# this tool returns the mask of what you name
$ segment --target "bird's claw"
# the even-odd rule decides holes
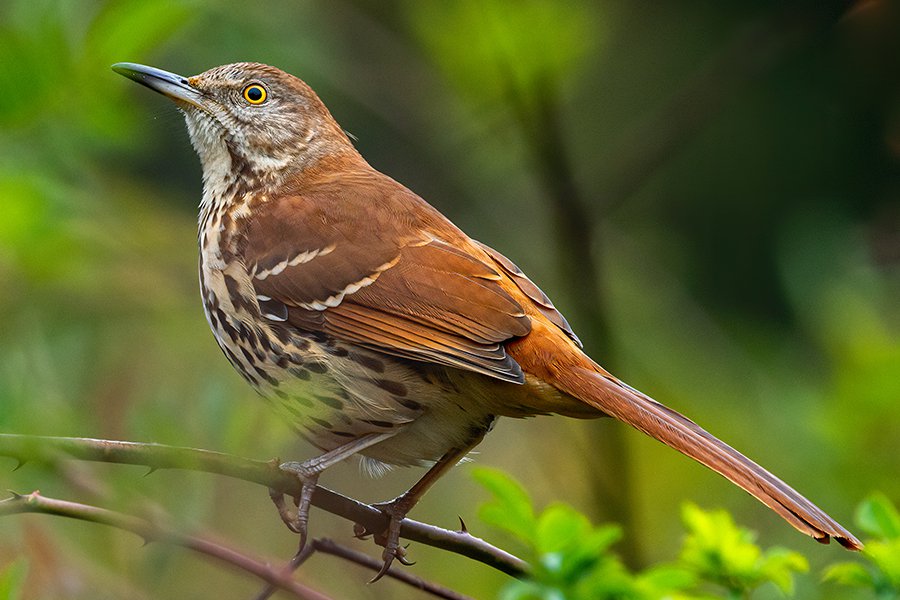
[[[291,512],[284,499],[284,495],[270,487],[269,494],[279,513],[280,518],[290,530],[300,536],[299,552],[305,547],[308,535],[308,529],[309,511],[312,497],[316,487],[319,474],[318,472],[312,472],[304,467],[303,463],[285,463],[279,466],[285,472],[294,476],[300,481],[301,487],[300,495],[293,498],[296,510]]]
[[[273,488],[269,488],[269,495],[276,508],[283,523],[294,533],[301,533],[296,528],[296,509],[290,509],[285,501],[285,495]],[[296,499],[294,499],[295,503],[296,505]]]
[[[408,566],[414,564],[406,559],[406,550],[398,546],[394,548],[385,547],[382,556],[383,562],[382,566],[378,572],[369,582],[371,584],[376,582],[382,578],[390,569],[395,559],[402,564]]]
[[[373,505],[389,518],[388,528],[382,533],[374,536],[375,542],[384,547],[382,555],[383,563],[381,569],[369,583],[374,583],[383,577],[389,570],[394,560],[406,566],[416,564],[406,558],[406,549],[399,544],[401,524],[412,506],[407,499],[402,496],[390,502]],[[364,536],[370,534],[364,527],[358,526]]]

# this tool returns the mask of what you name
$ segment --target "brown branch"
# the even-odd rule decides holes
[[[309,558],[315,553],[315,542],[307,544],[296,553],[282,571],[286,574],[291,574],[299,568]],[[265,587],[253,600],[267,600],[277,592],[278,588],[270,584]]]
[[[382,567],[382,562],[366,554],[347,547],[327,538],[319,538],[311,541],[303,551],[295,556],[289,564],[287,571],[293,571],[298,567],[315,552],[332,555],[357,564],[377,573]],[[436,597],[448,600],[472,600],[471,598],[446,587],[425,580],[402,569],[392,567],[387,571],[386,576],[402,582]],[[254,600],[267,600],[276,591],[275,587],[270,585],[257,596]]]
[[[330,598],[293,580],[290,573],[274,568],[265,562],[251,557],[209,539],[188,535],[147,520],[89,505],[45,497],[36,492],[25,495],[14,494],[11,498],[0,501],[0,516],[25,513],[38,513],[65,517],[109,526],[131,532],[141,537],[147,542],[160,542],[189,549],[252,574],[277,588],[285,591],[302,600],[330,600]]]
[[[0,454],[16,459],[22,464],[30,461],[52,463],[62,456],[88,461],[140,465],[156,469],[181,469],[215,473],[259,484],[289,495],[298,495],[301,489],[297,479],[280,471],[277,461],[261,461],[205,450],[156,444],[105,440],[86,438],[71,438],[0,434]],[[522,577],[531,569],[526,562],[511,554],[465,532],[453,531],[405,518],[401,527],[401,537],[465,556],[515,577]],[[312,499],[312,504],[323,510],[364,526],[369,532],[387,528],[387,519],[383,513],[375,508],[322,487],[318,485]]]
[[[336,556],[356,563],[377,573],[382,568],[382,562],[370,556],[345,546],[326,538],[322,538],[314,541],[315,550],[324,553]],[[447,588],[425,580],[402,569],[391,568],[387,573],[388,577],[394,578],[407,584],[437,597],[449,600],[471,600],[469,597]]]

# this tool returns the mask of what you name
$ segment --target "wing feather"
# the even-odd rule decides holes
[[[392,193],[377,189],[360,190],[355,186],[331,186],[269,201],[258,207],[244,228],[240,248],[257,295],[272,299],[268,303],[280,302],[286,308],[287,320],[277,325],[304,331],[318,332],[408,359],[430,362],[478,372],[502,380],[520,383],[525,380],[520,367],[506,351],[504,342],[529,333],[532,323],[520,303],[501,286],[502,272],[460,232],[462,242],[471,244],[471,254],[455,240],[445,241],[433,233],[435,223],[408,218],[417,208],[433,221],[436,213],[420,199],[393,182]],[[367,211],[365,205],[374,201],[381,201],[380,211]],[[459,231],[447,221],[449,233]]]

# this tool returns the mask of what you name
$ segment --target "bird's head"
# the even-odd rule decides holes
[[[172,99],[184,114],[192,143],[201,159],[206,184],[218,185],[220,177],[242,177],[260,182],[280,180],[283,176],[315,164],[321,157],[353,152],[352,145],[313,90],[301,80],[274,67],[257,63],[235,63],[214,68],[195,76],[186,77],[151,67],[130,63],[116,63],[113,70]]]

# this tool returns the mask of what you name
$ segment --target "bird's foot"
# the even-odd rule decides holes
[[[273,489],[269,490],[270,497],[275,505],[282,520],[289,529],[300,536],[299,550],[304,549],[307,539],[309,512],[312,496],[316,487],[320,471],[311,469],[303,463],[297,462],[288,462],[280,465],[281,470],[296,477],[301,485],[300,495],[293,498],[295,510],[291,510],[287,505],[283,494]]]
[[[388,517],[389,521],[387,529],[380,533],[374,535],[374,541],[384,548],[382,555],[383,563],[381,569],[369,583],[374,583],[383,577],[388,571],[395,560],[407,567],[415,564],[406,558],[406,548],[399,546],[400,534],[402,521],[415,504],[415,499],[403,495],[389,502],[372,505]],[[357,537],[363,538],[374,533],[358,525],[355,529]]]

